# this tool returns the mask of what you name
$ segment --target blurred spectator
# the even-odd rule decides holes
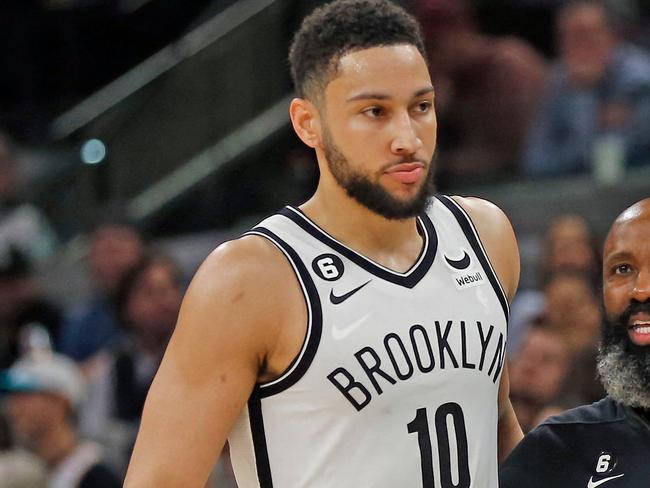
[[[2,378],[2,389],[8,393],[6,405],[9,418],[19,444],[39,457],[49,468],[48,488],[109,488],[122,486],[103,463],[103,455],[100,446],[91,442],[79,441],[73,421],[83,398],[85,385],[81,373],[72,360],[46,351],[37,351],[20,359]]]
[[[20,196],[18,175],[19,167],[12,144],[4,134],[0,133],[0,251],[14,246],[31,261],[35,263],[41,263],[53,252],[55,245],[54,233],[44,214],[35,206],[21,200]]]
[[[129,269],[141,258],[143,251],[143,244],[141,236],[137,229],[124,219],[108,218],[97,225],[92,234],[88,262],[95,290],[89,300],[72,310],[62,327],[60,340],[58,346],[63,353],[78,361],[84,361],[117,340],[120,334],[113,309],[112,300],[118,283],[124,274]]]
[[[554,218],[549,225],[545,238],[542,260],[540,264],[541,272],[541,283],[547,283],[554,274],[570,272],[583,275],[595,288],[600,282],[600,259],[597,240],[583,217],[573,214],[563,214]]]
[[[543,408],[557,400],[569,371],[569,367],[571,358],[569,349],[560,334],[543,326],[539,325],[528,329],[518,353],[512,358],[509,366],[511,399],[518,419],[525,433],[534,426],[535,420]]]
[[[598,352],[596,348],[590,348],[581,351],[573,355],[570,368],[572,373],[564,384],[561,396],[562,404],[567,406],[567,408],[572,408],[579,405],[592,403],[599,400],[604,397],[606,393],[601,383],[598,379],[597,370],[597,357]]]
[[[513,303],[508,341],[515,344],[507,350],[513,359],[510,369],[511,394],[514,408],[525,431],[533,427],[543,418],[546,407],[570,407],[599,399],[603,392],[596,379],[596,349],[602,317],[596,287],[600,274],[598,250],[595,240],[585,220],[578,215],[566,214],[552,219],[544,239],[541,267],[542,290],[521,290]]]
[[[563,214],[554,218],[550,223],[543,239],[543,245],[540,266],[540,287],[545,286],[555,275],[571,273],[583,276],[595,289],[600,282],[600,260],[597,240],[583,217],[573,214]],[[508,353],[515,354],[525,331],[526,326],[544,313],[546,301],[545,293],[537,289],[522,289],[517,294],[512,304],[509,325]]]
[[[540,56],[524,41],[513,38],[492,38],[479,32],[469,3],[465,0],[419,0],[416,4],[416,11],[421,20],[429,57],[430,68],[436,92],[436,109],[439,120],[439,145],[437,150],[439,178],[442,185],[465,183],[512,176],[530,120],[537,105],[544,81],[545,65]]]
[[[11,429],[6,418],[5,408],[0,411],[0,485],[3,488],[47,488],[47,470],[45,464],[36,456],[22,449],[15,448]]]
[[[42,295],[33,273],[31,264],[23,253],[14,247],[6,249],[0,249],[0,368],[7,368],[15,361],[22,352],[21,343],[29,329],[38,326],[44,328],[50,336],[46,341],[54,340],[58,337],[62,316],[61,312],[57,306]]]
[[[556,21],[560,57],[552,72],[541,109],[531,129],[524,155],[524,164],[529,175],[534,177],[573,174],[589,170],[601,141],[613,141],[624,153],[625,164],[631,166],[649,163],[650,133],[647,129],[650,123],[650,56],[638,47],[622,42],[618,39],[604,5],[595,1],[582,0],[570,3],[559,11]]]
[[[571,354],[571,374],[563,388],[562,399],[567,405],[575,406],[599,400],[604,395],[604,391],[597,379],[596,369],[597,363],[597,347],[603,316],[599,298],[594,287],[583,274],[569,273],[557,273],[549,282],[545,289],[545,316],[549,326],[561,335]]]
[[[139,420],[147,390],[161,360],[176,323],[182,298],[180,270],[172,259],[165,256],[151,256],[143,259],[125,275],[117,290],[116,299],[116,306],[119,319],[128,332],[128,338],[115,351],[115,371],[117,375],[116,390],[116,410],[118,417],[127,420]]]
[[[563,338],[564,342],[573,354],[581,353],[588,350],[596,350],[602,318],[602,314],[598,298],[590,283],[581,275],[570,273],[562,273],[554,276],[545,288],[545,317],[548,327],[558,332]]]
[[[539,50],[549,57],[553,55],[557,47],[554,43],[553,23],[558,9],[574,0],[473,0],[478,3],[482,22],[490,32],[503,32],[513,34],[528,40]],[[647,0],[601,0],[616,20],[616,28],[620,27],[623,34],[633,37],[633,33],[628,31],[639,19],[638,2]]]
[[[159,365],[174,328],[179,311],[182,297],[180,272],[175,263],[167,256],[145,256],[130,270],[123,277],[117,287],[115,298],[117,315],[127,334],[116,346],[97,356],[89,369],[90,391],[88,407],[84,416],[80,419],[82,431],[111,448],[111,457],[122,462],[124,468],[134,441],[147,392]]]

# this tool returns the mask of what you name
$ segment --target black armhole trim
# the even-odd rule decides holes
[[[429,270],[436,255],[438,243],[438,239],[435,227],[426,213],[421,214],[418,219],[426,234],[426,245],[413,268],[405,274],[392,272],[376,264],[337,241],[316,227],[300,210],[285,206],[278,214],[287,217],[306,232],[370,273],[384,280],[410,289],[416,286]]]
[[[449,197],[444,195],[437,195],[438,200],[454,215],[484,270],[492,286],[503,309],[507,324],[509,317],[509,306],[507,298],[503,289],[484,249],[477,232],[471,219],[464,209]]]
[[[274,233],[264,227],[257,227],[243,235],[259,235],[271,241],[285,256],[292,267],[301,286],[308,314],[305,341],[300,352],[278,379],[258,385],[260,398],[274,395],[292,386],[304,375],[313,360],[320,342],[322,331],[322,308],[316,287],[310,275],[302,261],[294,249]]]
[[[248,407],[250,424],[253,444],[254,448],[257,473],[260,488],[271,488],[273,487],[268,450],[265,433],[264,422],[261,405],[261,400],[257,386],[251,396],[248,402]]]

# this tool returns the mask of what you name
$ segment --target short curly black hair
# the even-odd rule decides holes
[[[291,72],[296,92],[299,97],[317,100],[327,84],[336,73],[336,67],[340,58],[350,52],[374,47],[401,44],[409,44],[415,46],[426,61],[426,55],[420,27],[416,19],[400,7],[388,0],[336,0],[315,10],[304,19],[292,42],[289,53]]]

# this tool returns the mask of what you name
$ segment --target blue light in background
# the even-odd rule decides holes
[[[90,139],[82,145],[80,154],[82,162],[86,164],[92,165],[101,163],[106,157],[107,152],[105,144],[101,140],[97,139]]]

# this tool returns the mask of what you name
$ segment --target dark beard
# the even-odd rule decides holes
[[[349,196],[370,210],[388,219],[403,219],[420,215],[428,208],[431,196],[435,193],[434,172],[430,164],[424,183],[418,192],[412,199],[405,201],[398,200],[380,186],[372,182],[366,176],[352,171],[346,157],[334,143],[326,127],[324,133],[324,150],[330,171],[336,180]],[[411,158],[403,162],[412,162]]]
[[[638,346],[631,341],[627,332],[627,325],[631,315],[639,311],[645,311],[650,312],[650,302],[641,303],[633,301],[623,314],[613,319],[607,318],[604,324],[598,358],[598,372],[607,393],[614,399],[628,406],[646,409],[650,409],[650,346]]]

